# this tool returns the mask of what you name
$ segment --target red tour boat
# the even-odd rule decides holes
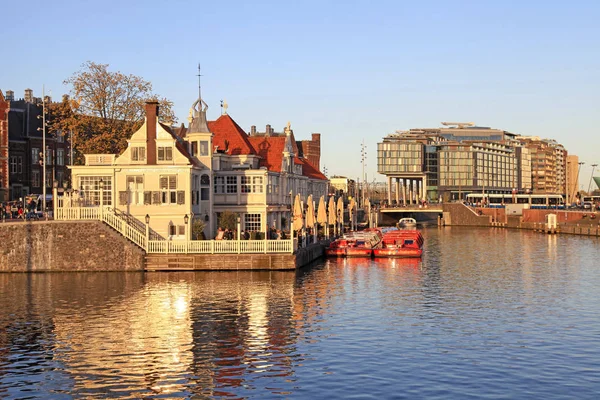
[[[416,230],[394,230],[384,233],[380,246],[379,246],[373,250],[374,257],[380,257],[417,258],[422,256],[422,248],[424,240],[420,231]]]

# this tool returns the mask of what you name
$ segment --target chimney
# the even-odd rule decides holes
[[[147,140],[146,149],[147,165],[155,165],[157,160],[156,135],[157,137],[157,120],[159,111],[159,107],[158,102],[154,101],[147,101],[145,106],[146,116],[146,132]]]
[[[5,100],[8,101],[14,101],[14,91],[10,90],[7,90]]]
[[[33,90],[31,89],[26,89],[25,91],[24,98],[25,102],[30,103],[34,102],[33,101]]]
[[[269,124],[266,125],[266,130],[265,134],[266,136],[270,136],[271,134],[271,125]]]
[[[253,125],[252,124],[251,129],[250,135],[252,136],[256,136],[256,127],[257,126]]]

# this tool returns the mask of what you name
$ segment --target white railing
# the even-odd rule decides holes
[[[149,253],[180,254],[239,254],[262,253],[293,253],[295,248],[293,239],[281,240],[155,240],[148,240],[146,234],[115,213],[111,208],[103,207],[101,211],[99,207],[56,207],[55,220],[73,221],[78,220],[100,220]]]

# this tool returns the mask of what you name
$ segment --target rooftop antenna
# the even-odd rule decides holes
[[[201,96],[201,66],[199,62],[198,64],[198,75],[199,87],[198,85],[199,93],[199,99],[203,98]]]

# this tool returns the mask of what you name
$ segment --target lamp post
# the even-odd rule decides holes
[[[149,247],[149,226],[150,218],[149,214],[146,214],[145,218],[146,238],[146,251],[148,251]]]
[[[241,219],[238,215],[237,220],[237,252],[239,255],[240,251],[240,247],[241,229]]]
[[[59,182],[57,180],[53,180],[53,217],[55,220],[57,216],[58,196],[58,186]]]
[[[586,162],[579,162],[578,165],[579,165],[578,168],[576,180],[576,185],[574,185],[574,192],[573,197],[577,196],[576,195],[577,189],[579,186],[579,176],[581,168],[585,163]]]
[[[185,232],[186,240],[190,239],[189,238],[188,225],[189,220],[189,216],[186,214],[185,213],[184,220],[185,228],[186,228]]]
[[[590,191],[591,189],[591,185],[593,177],[593,175],[595,168],[598,165],[596,164],[592,164],[592,172],[591,174],[589,183],[588,188],[588,195],[591,195]]]
[[[102,178],[101,178],[99,182],[100,196],[99,202],[100,210],[99,209],[101,219],[102,219],[103,209],[103,198],[104,186],[104,182]]]

